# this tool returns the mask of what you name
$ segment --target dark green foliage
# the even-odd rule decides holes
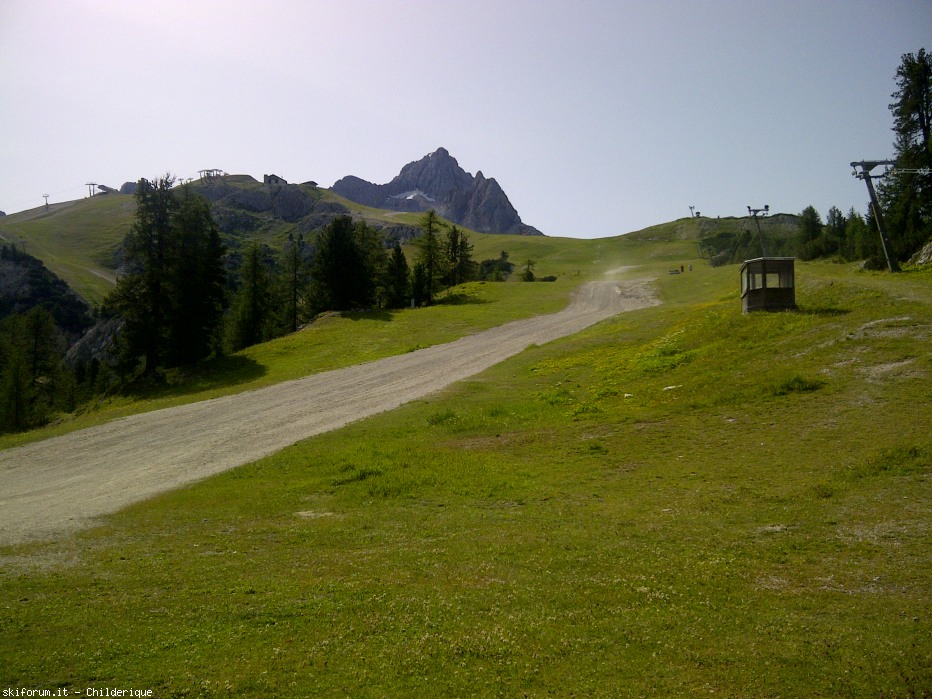
[[[932,237],[932,171],[932,137],[932,55],[921,49],[917,54],[905,54],[896,73],[897,90],[891,95],[895,101],[889,106],[894,118],[894,147],[897,170],[881,181],[878,193],[894,256],[901,261],[906,260]],[[926,172],[904,172],[922,169]]]
[[[826,242],[826,255],[832,255],[841,252],[846,236],[846,219],[844,214],[837,207],[832,206],[827,214],[826,223],[823,230],[823,236]]]
[[[431,295],[429,289],[429,285],[427,268],[424,262],[417,262],[411,270],[411,282],[410,282],[412,298],[415,306],[420,306],[429,302]]]
[[[169,276],[170,314],[167,325],[166,363],[169,367],[190,364],[208,356],[218,349],[224,306],[226,276],[223,264],[224,248],[220,240],[219,231],[212,218],[208,201],[184,187],[174,215],[172,244],[169,250]]]
[[[51,314],[56,324],[65,334],[70,341],[77,340],[92,323],[89,306],[70,289],[64,281],[46,268],[40,260],[18,249],[13,245],[0,245],[0,320],[12,314],[25,313],[39,305]]]
[[[124,359],[129,363],[142,355],[145,362],[145,374],[154,374],[162,363],[165,353],[165,319],[167,315],[167,295],[164,285],[167,280],[171,213],[174,207],[174,199],[170,190],[174,181],[166,176],[153,184],[142,178],[137,185],[136,197],[137,203],[136,220],[124,243],[124,254],[131,271],[119,279],[117,286],[108,298],[108,304],[116,308],[126,320],[122,337]]]
[[[363,263],[361,287],[360,291],[361,301],[359,307],[364,308],[383,305],[386,293],[386,273],[389,256],[381,232],[363,221],[357,221],[354,225],[354,238],[362,257]]]
[[[823,243],[823,225],[819,214],[814,207],[809,205],[801,213],[799,219],[799,230],[797,240],[797,256],[805,260],[814,259],[823,255],[825,247]]]
[[[876,235],[872,235],[869,226],[863,217],[852,208],[849,212],[845,224],[845,236],[841,252],[841,258],[848,260],[864,259],[881,254],[879,240]]]
[[[123,361],[130,371],[141,357],[145,375],[152,376],[162,368],[194,362],[207,356],[214,350],[222,316],[224,278],[223,249],[207,201],[184,188],[179,199],[172,190],[174,179],[166,176],[153,183],[143,179],[138,182],[136,192],[137,206],[135,222],[124,243],[124,252],[129,271],[121,277],[106,301],[125,319],[123,335]]]
[[[533,269],[536,264],[534,260],[529,259],[524,262],[524,270],[522,273],[522,280],[526,282],[531,282],[535,281],[535,276],[533,272]]]
[[[317,251],[311,270],[311,296],[314,309],[318,312],[330,310],[337,311],[368,308],[374,305],[377,300],[382,275],[384,271],[385,252],[377,232],[363,222],[354,223],[349,216],[342,216],[335,219],[319,234]]]
[[[233,302],[227,327],[228,345],[232,352],[270,339],[275,336],[274,311],[274,289],[273,272],[269,266],[264,248],[259,242],[254,242],[246,248],[240,272],[240,285]]]
[[[413,241],[418,250],[418,262],[423,264],[423,284],[419,290],[423,296],[422,303],[431,303],[434,295],[439,289],[443,273],[444,260],[439,237],[439,232],[442,224],[435,210],[431,209],[425,213],[420,222],[423,234]]]
[[[824,387],[825,382],[820,380],[807,379],[798,375],[783,381],[773,388],[773,395],[778,396],[784,396],[793,393],[804,393],[816,391]]]
[[[503,250],[498,259],[487,259],[480,262],[478,269],[478,279],[485,281],[503,281],[510,275],[514,268],[514,265],[508,261],[509,253]]]
[[[410,297],[410,270],[405,256],[400,246],[396,243],[393,247],[388,260],[385,278],[385,298],[386,306],[390,308],[399,308],[407,305]]]
[[[303,234],[299,234],[297,240],[291,232],[283,253],[281,288],[281,298],[284,310],[283,329],[287,332],[295,332],[300,324],[307,320],[306,296],[310,278],[310,267],[307,256],[307,246],[304,240]]]
[[[475,278],[477,266],[472,259],[472,253],[473,247],[469,242],[467,235],[453,224],[449,229],[445,243],[446,261],[446,273],[444,279],[445,283],[450,286],[455,286]]]
[[[0,432],[22,430],[45,424],[55,411],[72,409],[74,397],[74,378],[63,362],[65,341],[51,314],[43,308],[35,307],[27,313],[9,316],[0,322]]]

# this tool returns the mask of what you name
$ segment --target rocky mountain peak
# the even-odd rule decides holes
[[[494,179],[487,179],[480,170],[475,177],[460,167],[456,159],[444,148],[440,147],[419,160],[406,164],[391,182],[381,185],[371,183],[354,176],[347,176],[337,181],[331,189],[338,194],[358,203],[379,208],[407,211],[424,211],[432,208],[448,219],[481,232],[541,235],[539,231],[523,223],[502,189]]]

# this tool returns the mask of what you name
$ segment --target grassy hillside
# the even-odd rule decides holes
[[[109,397],[43,429],[23,434],[0,436],[0,449],[77,429],[144,410],[152,410],[259,387],[447,341],[519,318],[557,311],[565,306],[574,288],[586,278],[598,278],[618,268],[621,260],[644,262],[634,276],[655,276],[669,265],[662,261],[676,248],[663,244],[630,244],[624,237],[592,241],[587,240],[475,234],[477,259],[497,257],[502,246],[515,251],[512,256],[516,261],[530,256],[538,261],[537,273],[559,277],[554,283],[469,283],[440,296],[438,305],[427,308],[325,316],[302,331],[193,368],[171,372],[167,386],[149,387]]]
[[[99,304],[115,284],[114,254],[132,225],[135,209],[135,197],[114,192],[10,215],[0,219],[0,238],[24,248],[64,280],[90,304]],[[580,244],[576,239],[546,238],[481,234],[467,229],[476,259],[497,258],[501,250],[509,251],[511,261],[519,265],[529,258],[539,262],[534,272],[539,276],[562,274],[583,277],[601,273],[608,256],[618,253],[612,240]],[[258,212],[242,207],[231,206],[224,210],[234,220],[230,225],[239,231],[235,237],[225,236],[228,246],[236,247],[246,240],[258,240],[278,249],[297,225],[275,217],[270,211]],[[359,205],[327,190],[302,185],[303,192],[317,201],[346,210],[354,217],[380,227],[417,226],[423,214],[387,211]],[[267,192],[268,188],[251,177],[243,175],[231,175],[222,180],[223,192],[237,191],[254,195]],[[696,238],[699,230],[687,220],[665,225],[686,232],[679,237]],[[192,185],[210,195],[206,185],[196,182]],[[678,254],[689,253],[690,247],[686,244]]]
[[[630,237],[589,241],[557,239],[477,240],[475,248],[539,259],[538,273],[558,275],[554,284],[489,284],[462,291],[476,301],[384,317],[336,317],[326,330],[342,349],[374,355],[422,341],[427,319],[451,335],[511,316],[556,307],[577,279],[636,264],[624,275],[654,275],[665,305],[615,317],[573,337],[535,348],[431,398],[296,445],[266,459],[128,509],[94,529],[62,541],[0,550],[0,684],[6,686],[151,688],[160,697],[291,696],[925,696],[932,685],[932,640],[929,553],[932,548],[932,407],[930,403],[932,276],[927,270],[892,276],[823,263],[797,265],[798,313],[741,315],[736,268],[708,268],[673,223]],[[310,332],[255,349],[249,357],[264,381],[343,361],[322,345],[309,352]],[[669,268],[694,262],[693,273],[668,275]]]
[[[41,260],[52,271],[67,282],[77,293],[90,303],[100,303],[114,284],[113,253],[130,229],[135,211],[135,201],[132,196],[113,193],[105,195],[32,209],[0,218],[0,236]]]
[[[0,239],[13,243],[39,259],[91,304],[99,304],[115,284],[114,254],[132,225],[135,212],[134,196],[112,193],[33,209],[0,218]],[[237,210],[243,224],[242,240],[258,240],[279,248],[296,225],[277,218],[270,213],[254,213],[247,210]],[[307,188],[318,200],[344,207],[355,217],[382,226],[417,225],[418,214],[389,212],[360,206],[324,189]],[[265,186],[250,177],[234,175],[223,180],[229,187],[247,192],[265,191]],[[228,239],[227,244],[236,243],[233,239]]]

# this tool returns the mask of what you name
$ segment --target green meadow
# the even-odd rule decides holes
[[[558,310],[577,283],[592,278],[653,278],[662,305],[616,316],[574,336],[532,348],[444,392],[290,447],[270,457],[125,509],[93,528],[59,540],[0,548],[0,686],[43,689],[136,688],[164,697],[468,696],[731,697],[923,697],[932,692],[932,487],[932,342],[932,270],[882,274],[826,262],[797,264],[797,312],[741,315],[736,267],[712,268],[697,258],[688,220],[622,237],[590,241],[482,236],[475,241],[477,260],[508,250],[514,263],[535,259],[535,274],[557,276],[556,283],[467,284],[430,309],[325,317],[299,333],[197,369],[164,389],[120,398],[50,429],[66,430],[131,412],[242,390],[440,342],[520,317]],[[669,270],[691,262],[695,271],[671,276]]]

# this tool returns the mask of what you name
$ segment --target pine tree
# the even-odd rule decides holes
[[[535,276],[533,270],[537,263],[532,259],[528,258],[524,263],[524,270],[522,274],[522,280],[526,282],[531,282],[535,281]]]
[[[233,352],[273,338],[273,278],[266,264],[263,247],[257,242],[253,242],[246,249],[240,272],[240,287],[235,296],[231,310],[227,333],[230,348]]]
[[[439,234],[442,224],[440,219],[435,210],[431,209],[421,218],[420,225],[423,230],[422,235],[415,239],[414,244],[418,250],[418,262],[423,264],[424,283],[421,291],[424,295],[423,303],[431,303],[435,292],[439,289],[440,281],[443,275],[443,265],[441,245],[439,239]]]
[[[219,332],[221,328],[224,307],[226,274],[223,266],[224,248],[207,199],[193,194],[186,185],[173,216],[172,237],[169,254],[168,285],[170,316],[167,329],[167,366],[177,366],[192,363],[208,356],[219,348]]]
[[[882,180],[878,189],[884,219],[895,257],[900,260],[906,260],[932,236],[932,120],[932,55],[921,48],[917,55],[905,54],[896,73],[897,90],[891,95],[895,101],[888,106],[893,114],[895,139],[894,145],[897,167],[892,174]],[[903,172],[906,170],[925,170],[925,172]]]
[[[448,230],[445,248],[447,273],[446,282],[452,286],[460,284],[473,278],[476,266],[472,259],[472,251],[473,247],[469,242],[467,235],[453,224]]]
[[[387,265],[386,280],[386,302],[389,308],[399,308],[407,305],[410,297],[410,271],[405,255],[399,244],[393,246]]]
[[[356,229],[350,216],[342,216],[333,220],[319,235],[317,249],[311,272],[311,291],[314,307],[317,312],[329,310],[339,311],[350,310],[367,304],[369,293],[369,282],[365,279],[366,273],[365,257],[357,242]]]
[[[424,262],[417,262],[411,269],[410,284],[412,299],[415,306],[418,307],[428,302],[430,298],[428,276],[426,266]]]
[[[135,221],[124,242],[124,252],[129,271],[121,277],[106,302],[120,313],[125,322],[122,338],[124,365],[131,369],[142,357],[145,375],[153,377],[161,368],[193,362],[208,356],[217,346],[217,335],[222,320],[225,272],[223,266],[224,250],[207,201],[184,188],[179,199],[173,190],[174,178],[166,176],[154,182],[142,178],[137,185]]]
[[[879,244],[876,240],[876,235],[872,233],[863,217],[851,207],[845,221],[845,248],[843,254],[845,259],[852,260],[866,259],[877,253],[875,249]]]
[[[360,308],[368,308],[374,306],[381,306],[386,293],[386,273],[388,262],[388,254],[380,231],[362,221],[357,221],[355,225],[355,240],[361,254],[363,266],[359,279],[360,286],[357,296],[357,303]]]
[[[16,431],[45,424],[55,410],[73,408],[73,377],[63,362],[65,342],[50,313],[38,305],[26,313],[9,316],[0,323],[0,431]]]
[[[161,366],[166,352],[167,319],[169,314],[168,297],[164,286],[168,278],[169,253],[171,232],[171,219],[176,203],[172,192],[173,178],[166,176],[152,183],[143,178],[138,181],[136,192],[136,215],[134,223],[124,242],[124,254],[131,271],[121,277],[106,303],[117,309],[125,321],[122,337],[124,362],[131,366],[141,356],[144,361],[144,373],[152,377]]]
[[[307,247],[302,233],[295,238],[293,233],[289,233],[288,240],[283,252],[282,263],[282,302],[284,310],[283,326],[286,332],[295,332],[300,324],[306,320],[305,299],[309,282],[309,267],[306,257]]]
[[[813,259],[820,255],[819,240],[822,234],[823,225],[819,214],[814,207],[809,205],[799,214],[799,228],[797,236],[797,246],[799,257],[805,260]]]
[[[844,215],[841,210],[834,206],[829,209],[826,219],[826,223],[823,229],[823,237],[824,241],[822,255],[828,255],[843,254],[846,237],[846,220]]]

